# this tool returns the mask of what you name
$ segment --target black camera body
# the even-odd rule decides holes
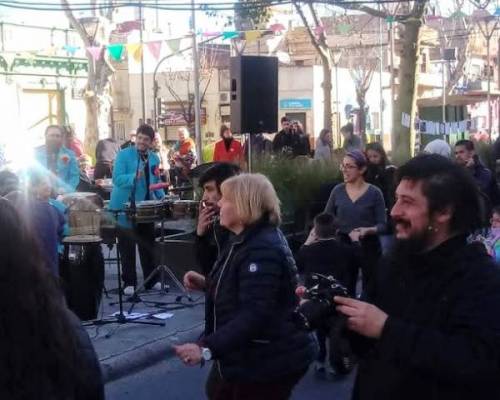
[[[350,297],[347,288],[343,285],[331,275],[326,276],[318,273],[312,273],[310,279],[311,285],[306,290],[303,297],[306,301],[299,305],[295,311],[295,318],[300,327],[310,330],[315,329],[331,316],[337,315],[334,299],[335,296]]]

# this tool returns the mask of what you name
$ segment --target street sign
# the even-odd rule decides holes
[[[281,99],[279,103],[280,105],[280,109],[311,109],[312,107],[312,100],[310,99],[295,99],[291,98],[293,99]]]

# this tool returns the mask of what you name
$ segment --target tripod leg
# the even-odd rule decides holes
[[[192,299],[190,295],[184,286],[180,281],[175,275],[171,269],[167,267],[165,267],[166,271],[167,272],[174,283],[184,294],[181,298],[184,296],[190,301],[192,301]]]

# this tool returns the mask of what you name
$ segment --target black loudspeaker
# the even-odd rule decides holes
[[[278,131],[278,59],[274,57],[248,56],[231,57],[230,71],[231,75],[231,98],[230,102],[231,112],[231,130],[236,133],[246,134],[247,133],[254,134],[266,132],[270,133]]]

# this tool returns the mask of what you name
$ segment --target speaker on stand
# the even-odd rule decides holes
[[[232,57],[230,62],[231,90],[230,106],[231,112],[231,131],[241,134],[247,134],[249,156],[249,171],[251,171],[251,135],[266,132],[272,133],[278,131],[278,61],[277,57],[253,56]]]

